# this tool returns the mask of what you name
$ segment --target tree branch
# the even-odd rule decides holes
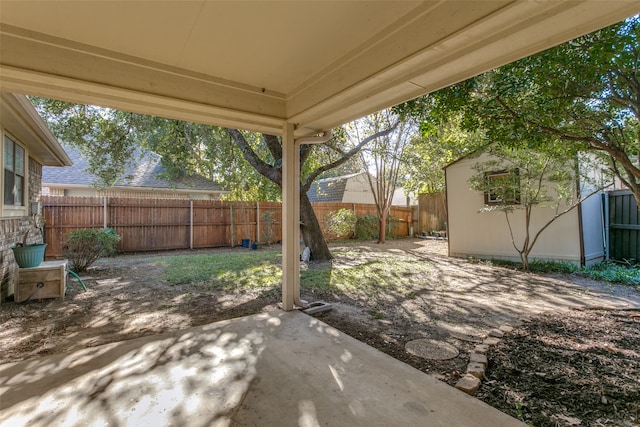
[[[263,134],[263,137],[268,149],[275,160],[282,159],[282,147],[281,142],[279,137],[273,135]]]
[[[308,175],[301,189],[302,191],[306,193],[315,179],[324,172],[339,166],[345,163],[361,150],[361,148],[374,139],[387,135],[395,130],[400,122],[397,122],[389,128],[385,130],[377,132],[364,139],[353,148],[347,152],[340,158],[330,163],[320,167]]]
[[[255,152],[239,130],[227,128],[227,131],[234,141],[242,153],[244,158],[255,168],[258,173],[280,186],[282,185],[282,176],[279,170],[268,164],[261,159],[259,157]]]

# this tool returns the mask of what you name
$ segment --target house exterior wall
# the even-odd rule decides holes
[[[502,259],[520,261],[519,257],[512,244],[504,214],[500,212],[479,212],[484,206],[484,194],[470,189],[469,180],[475,172],[471,167],[476,163],[490,159],[486,154],[474,159],[463,159],[447,167],[446,172],[449,239],[449,252],[451,256],[470,256],[488,259]],[[578,264],[581,260],[579,209],[574,209],[558,219],[541,234],[530,255],[530,259],[564,261]],[[541,227],[554,215],[552,208],[533,207],[531,230],[537,231]],[[516,209],[510,216],[516,242],[522,242],[524,238],[524,211]]]
[[[159,190],[155,191],[141,190],[130,190],[118,189],[100,190],[93,188],[85,187],[71,188],[67,188],[47,186],[43,188],[44,195],[53,196],[86,197],[117,197],[140,198],[146,199],[150,198],[169,199],[194,200],[220,200],[221,193],[194,193],[168,190],[166,191]]]
[[[29,213],[31,203],[40,201],[41,197],[40,190],[42,170],[42,165],[35,160],[29,157],[28,164],[28,192],[24,215],[15,217],[4,217],[0,218],[0,252],[1,256],[0,267],[0,303],[14,293],[14,287],[16,279],[16,273],[17,266],[15,263],[11,247],[23,240],[24,235],[27,230],[33,229],[33,225]],[[31,232],[28,237],[28,243],[42,243],[43,239],[41,233]]]

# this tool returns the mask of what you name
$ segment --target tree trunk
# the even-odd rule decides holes
[[[306,193],[300,193],[300,205],[301,229],[305,245],[311,250],[311,260],[328,260],[333,258],[324,237],[319,223],[314,212],[311,204]]]
[[[387,214],[385,209],[380,215],[379,218],[379,234],[378,243],[385,243],[386,239],[386,230]]]
[[[530,272],[530,267],[528,257],[528,253],[526,252],[521,252],[520,255],[521,260],[523,269],[523,271],[528,272]]]

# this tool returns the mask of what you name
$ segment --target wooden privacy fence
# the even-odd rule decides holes
[[[230,202],[203,200],[143,199],[108,197],[66,197],[44,196],[42,202],[45,224],[46,258],[63,257],[62,247],[70,231],[85,228],[112,228],[122,237],[117,249],[122,252],[130,252],[240,246],[244,239],[265,243],[280,241],[282,234],[282,213],[281,204],[276,202]],[[375,205],[342,203],[314,203],[313,207],[322,228],[326,227],[323,220],[327,213],[341,209],[352,209],[357,216],[376,213]],[[401,236],[409,235],[409,228],[406,220],[411,214],[412,208],[392,207],[391,216],[402,220],[395,225],[394,234]],[[267,222],[265,212],[271,212],[272,221]]]
[[[419,232],[426,232],[446,230],[446,220],[447,216],[446,209],[446,197],[444,192],[438,192],[440,193],[426,194],[420,194],[418,202],[419,218]]]

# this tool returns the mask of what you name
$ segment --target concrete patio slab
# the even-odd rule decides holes
[[[2,426],[230,426],[505,426],[517,426],[521,423],[476,399],[374,349],[303,313],[278,311],[225,321],[160,335],[152,336],[11,364],[0,365],[0,418]]]

